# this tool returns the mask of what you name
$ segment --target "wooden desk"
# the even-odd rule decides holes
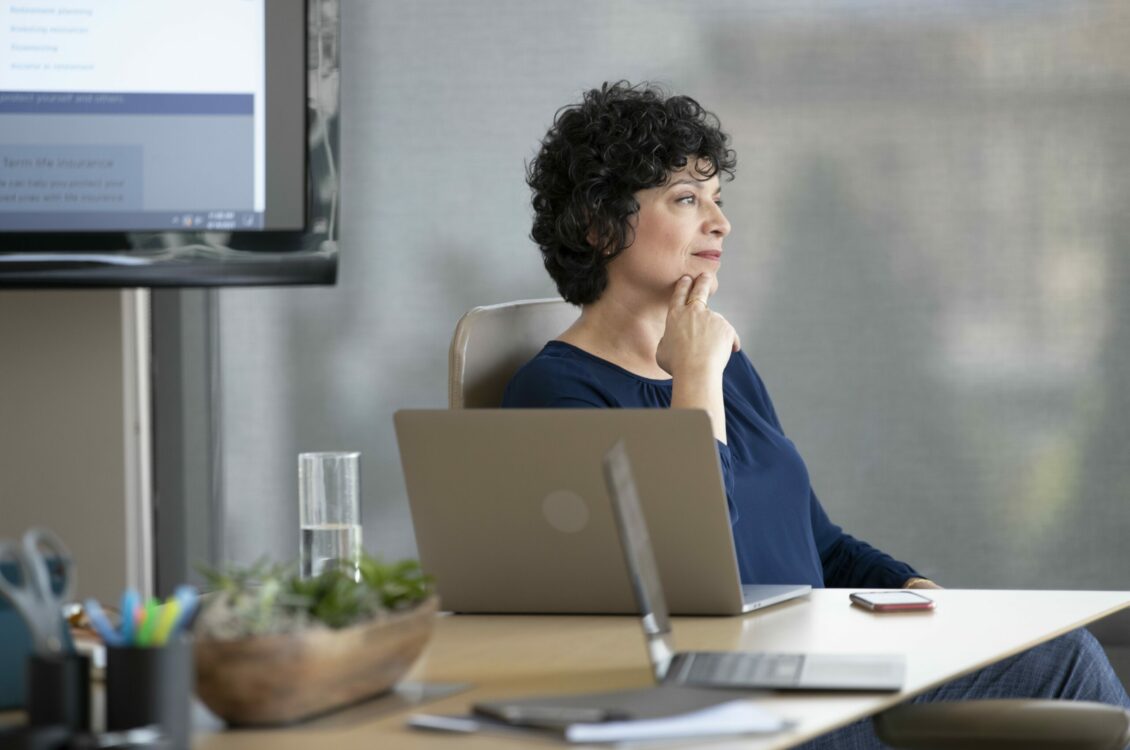
[[[709,748],[786,748],[878,712],[926,690],[1129,606],[1130,592],[1076,592],[943,590],[925,592],[938,602],[934,612],[876,614],[850,606],[847,589],[815,590],[811,596],[738,618],[675,618],[674,631],[678,649],[757,650],[825,652],[901,652],[908,656],[907,688],[899,694],[757,694],[750,697],[774,713],[799,722],[793,731],[768,737],[743,737],[709,742]],[[309,750],[388,750],[392,748],[442,748],[448,750],[563,745],[550,739],[493,735],[453,736],[410,730],[403,723],[413,709],[434,713],[464,713],[473,701],[499,697],[636,688],[652,682],[638,619],[629,617],[473,616],[441,616],[432,642],[409,678],[423,681],[475,683],[474,689],[417,708],[382,714],[377,700],[310,723],[283,730],[223,732],[197,735],[195,750]]]

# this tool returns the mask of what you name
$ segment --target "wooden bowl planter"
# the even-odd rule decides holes
[[[439,600],[433,595],[412,609],[379,616],[373,620],[336,630],[319,626],[291,634],[256,636],[233,640],[198,640],[195,644],[196,692],[205,705],[231,725],[240,726],[281,724],[298,721],[374,696],[391,688],[411,667],[429,640]]]

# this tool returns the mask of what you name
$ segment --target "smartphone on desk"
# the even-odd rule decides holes
[[[877,612],[923,610],[932,610],[935,606],[935,602],[931,599],[915,592],[902,590],[904,591],[883,591],[851,593],[850,600],[856,605]]]

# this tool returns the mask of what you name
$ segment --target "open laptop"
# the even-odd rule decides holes
[[[601,469],[604,454],[620,437],[626,438],[645,500],[643,511],[650,527],[661,581],[674,613],[688,615],[735,615],[809,593],[809,585],[746,587],[741,586],[717,451],[707,414],[699,410],[657,409],[485,409],[477,410],[400,410],[393,416],[422,569],[433,576],[445,610],[475,613],[599,613],[632,614],[638,612]]]
[[[649,535],[649,522],[645,520],[625,443],[621,440],[610,449],[604,459],[605,476],[616,514],[623,552],[629,569],[655,676],[658,683],[703,687],[820,690],[853,690],[898,691],[905,680],[905,657],[897,654],[801,654],[742,652],[675,652],[673,645],[667,607]]]

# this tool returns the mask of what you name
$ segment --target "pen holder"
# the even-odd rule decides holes
[[[162,647],[106,647],[106,727],[109,732],[156,725],[176,750],[189,750],[191,738],[191,702],[194,683],[194,670],[191,640],[184,638],[173,641]]]
[[[27,705],[28,725],[34,727],[61,725],[76,731],[87,731],[90,727],[90,658],[84,655],[70,653],[49,656],[34,654],[27,658]]]

